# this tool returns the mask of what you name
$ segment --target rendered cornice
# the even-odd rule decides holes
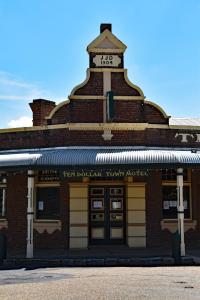
[[[10,128],[0,129],[0,134],[8,133],[23,132],[39,131],[44,130],[56,130],[60,129],[79,130],[79,131],[84,130],[97,130],[95,131],[101,130],[99,131],[108,130],[114,130],[118,131],[125,130],[135,130],[156,129],[165,129],[174,130],[172,129],[181,130],[195,130],[200,131],[200,126],[169,125],[165,124],[159,124],[139,123],[68,123],[64,124],[48,125],[41,126]]]

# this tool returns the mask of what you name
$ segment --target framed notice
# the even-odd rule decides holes
[[[111,210],[118,210],[122,209],[123,202],[122,198],[117,199],[113,198],[111,200]]]
[[[44,202],[42,201],[38,201],[38,210],[43,211],[44,209]]]
[[[91,202],[91,209],[95,210],[98,209],[103,209],[104,206],[103,199],[92,199]]]
[[[164,210],[168,210],[169,208],[169,201],[164,201],[163,204],[163,208]]]

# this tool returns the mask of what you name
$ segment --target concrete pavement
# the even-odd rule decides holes
[[[167,299],[171,300],[176,299],[186,300],[191,299],[200,299],[200,267],[156,267],[152,268],[130,267],[90,268],[86,267],[84,268],[58,268],[30,270],[28,271],[23,269],[6,271],[0,271],[0,299],[7,300],[15,299],[16,300],[24,300],[41,299],[46,300],[67,299],[72,300],[79,299],[83,300],[108,299],[113,299],[117,300],[126,299]]]

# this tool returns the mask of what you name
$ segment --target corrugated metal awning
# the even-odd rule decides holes
[[[82,166],[105,166],[124,165],[142,167],[148,167],[150,166],[155,167],[159,165],[167,165],[178,166],[183,165],[200,166],[200,152],[196,152],[187,150],[175,150],[149,149],[137,150],[133,148],[114,148],[109,148],[62,148],[40,149],[21,150],[0,152],[0,168],[23,167],[28,168],[54,167],[62,167],[71,166],[75,167]]]

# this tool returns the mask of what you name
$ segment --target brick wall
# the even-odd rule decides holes
[[[48,120],[48,124],[53,124],[51,125],[58,124],[63,124],[71,122],[71,112],[70,107],[71,109],[71,104],[69,103],[64,105],[59,109],[58,109],[50,120]]]
[[[147,225],[146,223],[147,237],[147,247],[161,247],[162,245],[162,238],[163,232],[161,232],[161,227],[160,223],[162,219],[162,200],[161,179],[161,175],[160,171],[154,170],[156,171],[151,171],[147,181],[146,192],[146,219]]]
[[[149,104],[147,104],[145,103],[144,107],[144,111],[143,116],[145,117],[143,117],[146,122],[152,124],[169,124],[169,122],[168,118],[164,117],[162,113],[155,107]]]
[[[20,132],[16,132],[0,133],[0,149],[14,149],[44,147],[76,146],[110,146],[108,145],[117,146],[150,146],[181,147],[185,147],[198,148],[200,144],[191,139],[188,143],[182,143],[180,138],[175,138],[176,132],[185,132],[188,130],[157,129],[135,130],[130,130],[112,131],[113,137],[110,141],[104,141],[102,137],[103,131],[87,130],[82,131],[80,130],[69,130],[65,128],[64,129],[44,130]],[[199,131],[193,131],[194,133]]]
[[[27,225],[27,217],[26,213],[27,209],[27,173],[18,173],[14,176],[9,176],[7,180],[7,191],[6,195],[7,211],[6,216],[7,214],[8,228],[7,233],[7,237],[8,255],[14,255],[12,254],[18,255],[25,256],[26,250]]]
[[[82,87],[78,89],[75,93],[75,95],[103,95],[103,73],[101,72],[91,72],[89,81]]]
[[[71,100],[70,103],[64,105],[54,114],[52,118],[49,122],[49,124],[64,124],[69,122],[76,123],[103,123],[103,100],[89,100],[85,99],[83,100]],[[128,123],[145,123],[164,124],[168,124],[168,121],[159,110],[152,106],[143,102],[145,101],[133,100],[116,100],[114,103],[114,117],[113,122]]]
[[[112,73],[111,74],[111,89],[113,92],[115,96],[140,96],[140,93],[136,89],[132,87],[127,84],[124,78],[124,73],[120,72],[114,72]]]
[[[73,100],[71,104],[71,122],[80,123],[102,123],[103,121],[103,101],[101,100]]]
[[[191,185],[192,191],[191,190],[192,202],[192,219],[197,221],[197,223],[196,230],[190,230],[185,234],[186,248],[190,249],[191,248],[193,247],[198,248],[200,247],[200,170],[193,170],[191,175],[192,187]]]
[[[47,121],[46,118],[55,107],[55,102],[42,99],[38,99],[29,104],[33,112],[33,125],[60,124],[64,124],[70,122],[80,123],[84,122],[96,123],[103,122],[103,101],[96,99],[91,100],[87,99],[73,100],[69,103],[62,106],[57,110],[51,119]],[[138,122],[158,124],[168,124],[168,119],[155,107],[142,101],[134,100],[130,101],[120,100],[115,100],[115,113],[114,122],[121,122],[138,123]],[[103,72],[91,72],[89,80],[86,84],[75,91],[75,95],[84,96],[103,96]],[[140,96],[139,91],[126,83],[123,72],[113,72],[111,76],[111,89],[115,96]]]
[[[129,123],[142,123],[144,122],[144,118],[143,113],[144,112],[143,107],[143,101],[133,101],[117,100],[115,101],[114,112],[114,117],[113,122],[117,122],[124,123],[122,122]]]

